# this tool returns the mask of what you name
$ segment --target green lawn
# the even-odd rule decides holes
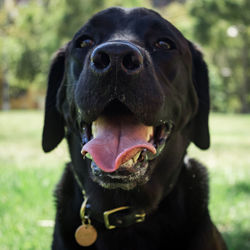
[[[13,111],[11,112],[0,112],[0,250],[29,249],[50,249],[53,229],[49,222],[53,221],[55,212],[53,194],[54,187],[62,172],[64,163],[69,159],[65,143],[50,154],[43,154],[41,147],[41,134],[43,119],[42,111]],[[210,126],[212,137],[212,147],[207,151],[201,151],[192,146],[189,153],[197,158],[208,166],[210,174],[210,184],[211,188],[210,197],[210,208],[212,217],[225,238],[230,250],[245,250],[250,249],[250,135],[250,115],[225,115],[213,114],[210,119]]]

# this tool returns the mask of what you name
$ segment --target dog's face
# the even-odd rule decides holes
[[[83,144],[78,153],[92,160],[85,159],[88,163],[89,173],[93,181],[105,188],[110,189],[120,188],[128,191],[140,186],[149,186],[156,181],[164,189],[173,184],[171,181],[179,169],[189,143],[193,141],[197,146],[203,149],[209,147],[208,120],[209,103],[207,69],[200,53],[183,36],[175,27],[155,12],[140,8],[128,10],[117,8],[111,8],[94,15],[76,34],[66,47],[60,50],[55,58],[51,68],[46,104],[45,124],[43,138],[43,147],[45,151],[50,151],[59,143],[64,136],[64,126],[78,137]],[[60,112],[56,112],[56,104]]]

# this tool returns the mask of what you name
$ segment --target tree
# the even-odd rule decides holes
[[[0,32],[1,36],[0,45],[0,56],[3,60],[0,63],[0,79],[3,79],[10,84],[10,92],[14,87],[21,88],[41,88],[45,89],[50,59],[52,55],[58,48],[71,39],[73,34],[89,17],[93,12],[102,7],[103,0],[84,1],[70,0],[56,0],[50,1],[44,0],[36,1],[38,0],[23,1],[22,4],[16,4],[15,1],[8,0],[4,6],[0,10]],[[0,80],[0,90],[3,84],[3,80]],[[0,99],[0,103],[3,96],[1,94]]]
[[[228,0],[221,1],[215,0],[192,0],[189,5],[190,14],[194,17],[194,35],[201,43],[205,45],[209,55],[211,64],[217,66],[212,68],[213,74],[212,81],[212,89],[211,93],[213,102],[214,109],[226,111],[227,110],[243,112],[250,112],[250,74],[249,70],[250,62],[250,54],[249,50],[250,42],[250,17],[249,13],[250,5],[250,1],[246,0],[238,0],[240,1]]]

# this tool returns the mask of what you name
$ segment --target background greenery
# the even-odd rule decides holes
[[[0,59],[0,104],[2,96],[1,86],[8,83],[11,97],[16,97],[27,90],[34,89],[44,92],[46,87],[46,77],[51,56],[55,51],[72,38],[73,34],[77,31],[92,14],[104,8],[116,5],[129,7],[142,6],[154,8],[178,27],[188,39],[194,41],[201,46],[210,69],[212,109],[216,111],[250,113],[250,107],[250,17],[249,13],[250,5],[250,0],[129,0],[23,0],[0,0]]]
[[[53,229],[51,223],[53,222],[55,213],[53,191],[56,183],[59,179],[64,167],[64,163],[69,160],[65,142],[50,154],[44,154],[41,149],[41,135],[43,116],[41,111],[13,111],[0,113],[0,200],[0,250],[7,250],[39,250],[50,249]],[[210,208],[212,217],[225,238],[230,250],[245,250],[250,249],[250,215],[249,211],[250,203],[250,156],[249,152],[250,142],[249,126],[250,122],[250,115],[224,115],[212,114],[210,126],[212,133],[212,147],[207,151],[201,151],[191,145],[189,154],[207,165],[209,169],[211,189],[210,200]]]

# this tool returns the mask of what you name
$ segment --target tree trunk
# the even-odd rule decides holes
[[[10,105],[9,90],[9,85],[7,81],[5,76],[6,74],[6,72],[3,72],[0,77],[0,106],[2,110],[8,110],[10,109]]]

